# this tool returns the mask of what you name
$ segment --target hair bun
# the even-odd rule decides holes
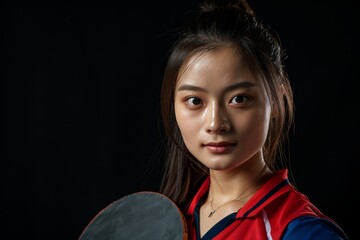
[[[254,12],[248,3],[247,0],[204,0],[202,6],[201,4],[200,9],[204,12],[211,12],[218,8],[227,7],[236,8],[240,9],[245,12],[251,15],[254,15]]]

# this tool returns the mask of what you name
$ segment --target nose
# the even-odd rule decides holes
[[[231,127],[230,122],[227,116],[226,111],[227,110],[222,109],[222,107],[213,103],[211,107],[210,106],[206,115],[207,122],[206,123],[206,131],[211,134],[218,133],[224,133],[229,131]]]

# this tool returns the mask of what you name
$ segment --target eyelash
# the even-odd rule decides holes
[[[186,101],[185,100],[186,104],[193,106],[196,106],[202,103],[203,102],[200,98],[196,97],[189,97],[185,99]],[[199,104],[195,104],[191,103],[191,100],[199,100],[200,103]]]
[[[237,95],[233,97],[232,97],[229,103],[232,104],[242,104],[246,103],[251,99],[247,96],[243,95]],[[232,100],[236,99],[234,98],[238,98],[240,97],[242,101],[243,102],[238,103],[240,102],[232,103]]]
[[[251,99],[247,96],[243,95],[236,95],[230,99],[229,104],[234,105],[242,105],[248,102]],[[186,104],[190,105],[191,106],[195,106],[195,107],[203,103],[203,102],[200,98],[196,97],[189,97],[185,99]],[[233,100],[237,99],[235,98],[241,98],[241,102],[234,102],[233,104]],[[198,101],[196,102],[198,103],[194,103],[194,100]]]

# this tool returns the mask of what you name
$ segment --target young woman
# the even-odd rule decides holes
[[[184,212],[188,225],[189,239],[249,239],[253,240],[272,239],[347,239],[346,235],[336,223],[317,209],[306,196],[299,192],[288,180],[288,170],[282,165],[285,143],[293,122],[293,99],[291,87],[283,66],[283,52],[277,34],[268,27],[259,22],[246,1],[219,3],[212,1],[204,1],[198,8],[195,16],[184,27],[169,56],[164,76],[161,97],[163,125],[167,135],[167,154],[161,192],[171,198]]]

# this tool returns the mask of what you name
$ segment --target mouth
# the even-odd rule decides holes
[[[212,153],[217,154],[223,154],[231,152],[234,147],[236,144],[237,143],[223,141],[221,142],[212,142],[204,144],[202,145],[207,149]]]

